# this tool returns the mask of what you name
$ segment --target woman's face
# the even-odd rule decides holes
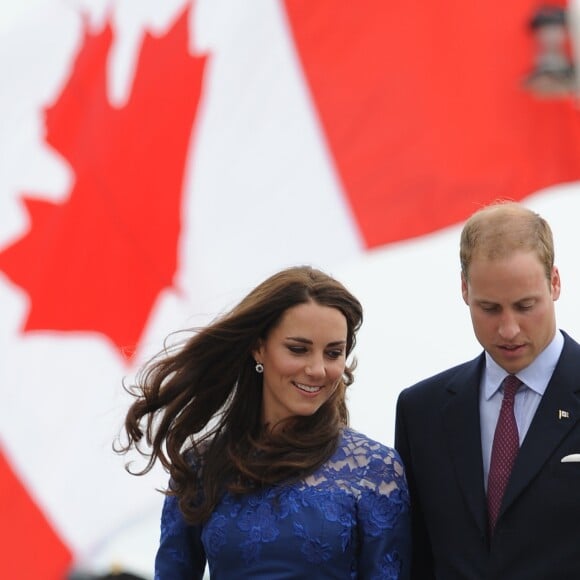
[[[271,426],[290,416],[306,416],[314,414],[331,396],[343,375],[346,363],[347,322],[345,317],[340,310],[313,302],[309,302],[289,308],[283,315],[277,326],[273,328],[268,336],[253,353],[255,361],[264,365],[262,411],[264,423]]]

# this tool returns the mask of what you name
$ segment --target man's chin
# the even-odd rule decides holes
[[[522,346],[516,350],[499,349],[491,356],[497,364],[510,374],[515,374],[528,366],[532,362],[525,353],[526,347]]]

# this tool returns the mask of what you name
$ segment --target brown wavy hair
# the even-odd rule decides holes
[[[311,416],[296,416],[285,420],[283,429],[269,430],[262,425],[262,375],[257,373],[252,355],[260,340],[265,340],[287,309],[310,301],[338,309],[344,314],[347,324],[346,357],[352,352],[363,317],[361,304],[340,282],[315,268],[304,266],[286,269],[272,276],[260,284],[233,309],[206,327],[197,331],[182,345],[162,352],[141,370],[134,384],[125,387],[135,398],[127,413],[124,426],[128,441],[116,448],[121,454],[134,447],[148,459],[144,469],[133,473],[140,475],[148,472],[158,459],[170,474],[171,482],[166,493],[178,495],[180,508],[188,523],[200,523],[207,519],[224,493],[244,494],[259,488],[305,477],[327,460],[336,449],[341,428],[349,424],[345,398],[346,389],[353,381],[354,360],[347,364],[342,378],[332,396]],[[142,448],[144,438],[148,449]]]

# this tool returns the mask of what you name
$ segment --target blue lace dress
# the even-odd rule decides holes
[[[211,580],[265,579],[270,580],[293,579],[407,579],[409,573],[410,535],[409,497],[403,467],[397,452],[350,429],[344,429],[338,449],[332,457],[315,472],[302,481],[264,489],[252,494],[237,496],[225,495],[205,524],[200,526],[190,526],[184,521],[175,497],[169,496],[165,499],[161,523],[161,540],[155,563],[155,580],[202,579],[207,560]]]

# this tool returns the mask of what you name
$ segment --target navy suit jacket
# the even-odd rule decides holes
[[[505,494],[493,538],[488,538],[486,504],[483,477],[479,408],[479,386],[485,362],[484,355],[425,380],[400,393],[397,405],[395,445],[404,462],[410,490],[413,528],[412,580],[484,580],[569,580],[580,579],[580,463],[561,463],[563,456],[580,453],[580,345],[564,333],[564,347],[557,365],[518,454]]]

